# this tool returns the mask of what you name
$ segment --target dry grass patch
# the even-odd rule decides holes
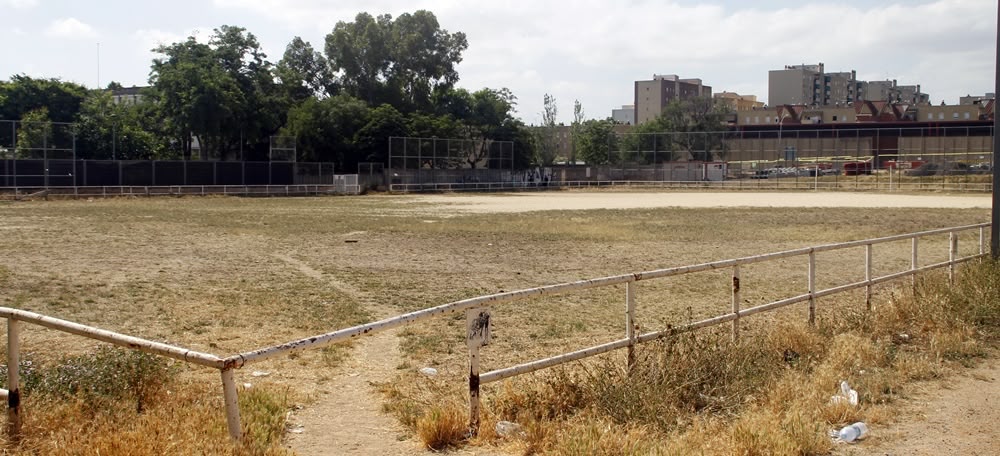
[[[1000,272],[996,264],[985,262],[967,266],[957,287],[949,288],[942,274],[929,275],[913,295],[897,289],[877,302],[872,312],[838,310],[841,318],[822,320],[816,328],[797,323],[782,323],[745,332],[739,341],[731,342],[726,331],[689,333],[641,346],[635,368],[626,370],[622,356],[611,354],[594,361],[507,381],[485,392],[489,425],[501,420],[519,423],[525,430],[516,447],[525,454],[681,454],[822,455],[832,450],[828,431],[861,420],[874,427],[894,420],[896,399],[906,396],[911,381],[935,378],[984,355],[984,345],[997,329],[986,316],[1000,299],[1000,286],[986,286],[978,279]],[[830,400],[844,379],[860,394],[860,406]],[[509,445],[489,429],[473,445]],[[397,391],[395,399],[411,400],[415,391]],[[437,393],[456,398],[455,393],[439,389]]]
[[[169,198],[31,202],[0,206],[3,234],[0,245],[0,305],[36,311],[98,327],[220,355],[250,350],[450,301],[505,290],[751,255],[824,243],[900,233],[982,221],[988,217],[988,210],[800,209],[739,208],[561,211],[514,214],[460,214],[404,196],[366,196],[354,198]],[[494,308],[495,342],[482,353],[486,370],[579,348],[594,341],[621,337],[624,289],[610,288],[587,293],[524,301]],[[442,387],[417,394],[401,391],[400,414],[410,427],[444,397],[463,402],[467,358],[460,317],[435,320],[404,332],[402,381],[423,385],[411,372],[428,364],[439,369]],[[719,274],[703,274],[689,281],[673,280],[640,285],[638,298],[640,322],[648,331],[725,311],[726,279]],[[267,379],[306,397],[340,374],[346,351],[334,348],[274,359],[253,368],[274,373]],[[751,304],[803,291],[804,261],[744,269],[744,296]],[[27,326],[22,344],[41,364],[92,351],[94,344],[74,336]],[[911,377],[936,375],[934,366],[977,354],[967,335],[951,339],[944,333],[916,341],[934,340],[940,354],[922,356],[898,349],[895,360],[905,357]],[[597,364],[590,373],[557,388],[561,403],[536,407],[540,415],[563,415],[569,424],[587,407],[580,397],[586,377],[600,374]],[[783,367],[785,348],[798,353],[797,364],[815,365],[826,349],[803,332],[764,358]],[[716,400],[742,394],[724,387],[701,398],[685,385],[673,407],[724,411],[741,409]],[[203,403],[217,400],[218,375],[182,369],[177,384],[210,385],[190,392],[191,416],[200,416],[195,394],[204,392]],[[175,435],[196,434],[208,441],[226,442],[221,414],[207,409],[218,428],[173,416]],[[821,257],[821,273],[856,267],[859,255]],[[739,358],[731,358],[732,367],[695,371],[699,375],[738,377]],[[554,442],[551,420],[527,428],[541,442]],[[886,264],[908,264],[908,253],[880,252],[875,257]],[[518,399],[526,411],[550,393]],[[642,424],[634,434],[662,432],[657,424]],[[983,311],[974,320],[995,321],[997,311]],[[612,404],[614,388],[607,386],[608,404]],[[26,413],[40,412],[27,400]],[[178,385],[172,397],[185,396]],[[701,340],[715,351],[715,341]]]

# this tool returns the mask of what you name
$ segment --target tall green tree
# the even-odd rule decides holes
[[[584,120],[584,112],[582,104],[579,100],[574,100],[573,123],[572,121],[571,128],[572,146],[570,150],[569,163],[575,165],[578,154],[578,149],[576,141],[576,138]]]
[[[183,159],[191,159],[194,140],[200,145],[201,159],[208,159],[209,151],[223,143],[227,132],[222,129],[230,124],[235,114],[235,108],[243,104],[243,96],[237,83],[225,69],[210,46],[197,42],[194,37],[189,37],[186,41],[158,47],[154,51],[165,56],[153,60],[150,79],[153,89],[152,94],[164,113],[165,127],[180,147]]]
[[[711,161],[716,158],[723,159],[727,153],[724,130],[727,113],[727,109],[710,97],[695,97],[681,100],[675,100],[668,104],[655,123],[657,127],[663,131],[675,133],[667,136],[674,150],[686,155],[689,159],[697,161]]]
[[[359,161],[388,163],[390,138],[410,136],[406,117],[391,105],[383,104],[371,111],[368,123],[358,130],[355,136],[355,141],[358,147],[363,154],[356,157]],[[357,163],[352,164],[356,167]]]
[[[557,119],[558,109],[555,97],[547,93],[543,97],[542,125],[537,129],[537,146],[535,152],[535,164],[541,166],[550,166],[556,161],[559,149]]]
[[[73,122],[88,91],[81,85],[56,79],[42,79],[34,78],[24,75],[14,75],[6,82],[0,81],[0,119],[11,120],[20,120],[28,113],[45,107],[47,113],[47,118],[53,122]]]
[[[373,107],[388,102],[407,112],[415,110],[432,110],[431,102],[434,94],[451,88],[459,78],[455,68],[468,44],[464,32],[451,33],[441,28],[434,14],[428,11],[421,10],[411,14],[407,13],[394,20],[387,14],[374,17],[367,13],[359,13],[353,22],[338,22],[326,38],[325,49],[329,64],[339,77],[348,93],[367,102]]]
[[[360,149],[355,141],[355,134],[369,123],[371,112],[366,103],[343,93],[323,99],[310,98],[292,108],[289,113],[287,125],[280,134],[296,137],[298,159],[304,161],[313,161],[334,162],[338,172],[351,172],[356,169],[356,163],[362,161]]]
[[[156,120],[155,104],[145,103],[130,105],[114,103],[109,92],[93,91],[82,104],[77,120],[76,131],[77,159],[124,159],[141,160],[170,158],[164,154],[166,146],[157,129]]]
[[[272,63],[268,62],[255,36],[241,27],[223,26],[215,30],[208,44],[199,43],[192,36],[183,42],[159,47],[154,51],[164,56],[154,59],[150,78],[154,98],[160,105],[167,128],[181,147],[183,158],[191,158],[193,138],[197,139],[202,159],[214,158],[225,159],[237,157],[241,153],[258,159],[265,158],[270,136],[276,133],[285,122],[290,100],[283,91],[278,90]]]
[[[21,123],[17,133],[15,158],[43,158],[49,149],[54,146],[53,135],[53,128],[47,107],[43,106],[25,113],[21,117]]]
[[[299,102],[313,96],[322,98],[335,95],[338,89],[335,79],[325,57],[319,52],[313,49],[311,44],[297,36],[287,45],[284,55],[277,65],[276,72],[283,87],[289,95],[293,102]]]
[[[618,138],[614,131],[614,122],[608,119],[602,120],[591,119],[581,123],[574,133],[574,146],[577,152],[577,156],[589,165],[600,165],[609,163],[611,151],[618,150],[617,142]]]

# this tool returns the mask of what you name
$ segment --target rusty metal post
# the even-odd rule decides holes
[[[873,257],[873,244],[866,244],[865,249],[865,280],[867,284],[865,290],[865,295],[866,307],[868,311],[872,311],[872,279]]]
[[[7,399],[8,411],[7,434],[9,439],[14,442],[19,441],[21,430],[19,372],[19,358],[21,322],[12,318],[8,318],[7,365],[8,365],[7,380],[7,384],[8,394]]]
[[[919,237],[912,237],[911,258],[911,270],[913,273],[911,276],[911,283],[914,288],[914,293],[916,290],[917,280],[916,275],[916,271],[918,267],[918,255]]]
[[[954,285],[955,267],[955,260],[957,256],[958,252],[958,237],[955,232],[949,232],[949,264],[948,269],[949,285]]]
[[[732,310],[735,318],[732,322],[732,338],[733,342],[737,341],[739,334],[739,315],[741,296],[741,278],[740,265],[736,264],[733,268],[732,279]]]
[[[234,373],[232,368],[221,369],[221,375],[223,386],[223,390],[228,431],[233,441],[238,442],[242,441],[242,435],[240,421],[240,414],[238,400],[238,393],[234,377]]]
[[[636,332],[635,309],[635,294],[637,283],[633,282],[626,282],[626,326],[625,337],[630,340],[627,350],[627,367],[630,372],[635,364],[635,348]]]
[[[479,352],[481,347],[489,344],[490,334],[490,314],[488,309],[474,308],[466,311],[467,344],[469,349],[470,357],[469,384],[470,411],[469,426],[472,435],[477,435],[480,424],[480,359]]]
[[[811,326],[815,325],[815,296],[814,296],[816,289],[816,255],[815,251],[810,251],[808,263],[808,291],[809,297],[808,301],[809,307],[809,312],[808,321]]]

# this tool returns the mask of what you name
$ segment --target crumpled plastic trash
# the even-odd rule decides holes
[[[847,381],[842,381],[840,384],[840,394],[831,396],[831,403],[836,404],[845,402],[853,406],[857,406],[859,402],[858,393],[853,389],[852,389]]]

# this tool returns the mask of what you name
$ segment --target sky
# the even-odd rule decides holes
[[[195,36],[204,41],[219,25],[239,25],[257,36],[270,61],[278,62],[291,39],[298,35],[322,51],[324,39],[338,21],[352,21],[357,12],[397,15],[422,9],[433,11],[443,29],[467,34],[469,45],[458,68],[459,86],[472,90],[507,87],[518,97],[517,115],[528,123],[540,124],[543,95],[549,93],[557,99],[559,121],[570,123],[575,99],[580,101],[586,118],[609,118],[612,109],[632,103],[634,82],[660,74],[676,74],[683,78],[700,78],[716,92],[727,91],[753,95],[766,102],[768,70],[781,69],[786,65],[824,63],[827,72],[856,70],[859,80],[895,79],[902,85],[920,84],[933,103],[957,104],[960,96],[993,92],[997,26],[997,2],[990,0],[841,0],[837,1],[733,0],[579,0],[575,1],[469,0],[151,0],[0,0],[0,80],[16,74],[73,81],[92,88],[115,80],[126,86],[147,85],[153,48]]]

